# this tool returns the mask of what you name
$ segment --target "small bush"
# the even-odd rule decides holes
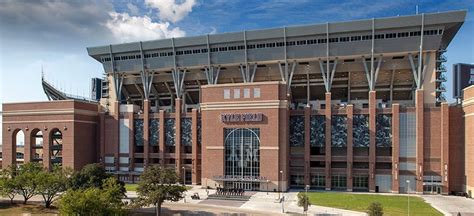
[[[369,205],[368,210],[368,215],[371,216],[383,216],[383,208],[381,204],[382,203],[377,202],[373,202]]]

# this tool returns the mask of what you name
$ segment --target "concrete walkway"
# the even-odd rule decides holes
[[[474,199],[464,198],[466,197],[453,196],[431,195],[422,195],[421,197],[427,202],[431,204],[435,208],[445,214],[450,216],[452,215],[456,216],[460,212],[462,216],[474,216]]]
[[[207,196],[207,191],[211,194],[215,193],[215,190],[207,190],[203,189],[199,186],[196,186],[186,192],[186,198],[176,203],[168,202],[163,206],[173,206],[177,207],[178,205],[183,206],[184,203],[191,204],[191,206],[201,206],[206,208],[213,207],[223,209],[221,208],[226,208],[230,211],[235,212],[245,212],[251,215],[274,215],[297,214],[303,214],[303,208],[297,206],[297,192],[292,192],[282,193],[281,196],[285,196],[285,200],[282,204],[277,201],[278,197],[278,193],[270,192],[256,192],[247,202],[237,201],[210,200],[206,200]],[[310,206],[308,213],[310,215],[327,215],[362,216],[366,215],[365,213],[339,209],[320,206]],[[198,193],[201,199],[199,200],[192,200],[191,197],[194,193]],[[131,198],[137,197],[135,192],[127,192],[127,196]]]

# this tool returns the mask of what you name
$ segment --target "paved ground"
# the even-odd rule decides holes
[[[423,198],[434,207],[446,215],[452,215],[456,216],[459,212],[463,216],[474,216],[474,200],[463,197],[455,196],[428,195],[422,195]]]

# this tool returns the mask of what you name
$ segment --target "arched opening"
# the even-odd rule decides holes
[[[13,146],[15,154],[13,160],[15,163],[16,164],[23,164],[24,160],[24,152],[25,136],[23,131],[19,129],[13,133],[13,142],[14,146]]]
[[[42,131],[38,129],[33,129],[31,135],[31,145],[32,161],[35,162],[41,162],[43,159],[43,135]]]
[[[237,188],[247,190],[260,190],[260,183],[256,179],[260,177],[260,154],[259,150],[260,146],[260,130],[257,128],[226,128],[225,131],[225,167],[224,165],[226,179],[224,179],[224,187],[229,188]]]
[[[57,129],[53,129],[51,132],[51,136],[50,141],[51,139],[50,146],[50,160],[52,165],[57,165],[61,166],[62,164],[62,152],[63,140],[63,136],[61,131]]]

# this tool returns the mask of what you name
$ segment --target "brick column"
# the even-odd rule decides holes
[[[198,114],[197,109],[192,109],[192,184],[195,185],[200,181],[200,177],[198,175]]]
[[[47,169],[49,170],[51,167],[51,161],[50,163],[51,155],[51,146],[52,142],[51,138],[51,134],[49,130],[44,130],[42,131],[43,135],[43,166]]]
[[[181,105],[182,99],[178,98],[175,101],[175,151],[175,157],[176,171],[182,182],[183,177],[181,165],[181,115],[182,108]]]
[[[326,185],[325,189],[327,190],[331,190],[331,122],[332,118],[331,105],[331,94],[330,92],[326,92],[325,97],[325,118],[326,122],[325,133],[325,167]]]
[[[144,161],[144,167],[148,166],[149,163],[150,165],[150,158],[149,160],[150,153],[149,155],[150,150],[149,139],[149,115],[150,105],[149,100],[144,100],[143,103],[143,136],[144,154],[143,153]]]
[[[165,119],[164,114],[165,116],[164,110],[159,110],[159,144],[160,162],[161,166],[164,167],[165,163]]]
[[[100,144],[100,151],[99,149],[100,160],[99,160],[102,166],[106,165],[105,164],[105,113],[101,112],[99,114],[99,124]]]
[[[11,127],[9,132],[8,129],[9,126],[4,123],[2,129],[3,127],[2,140],[3,145],[2,148],[3,154],[2,163],[2,167],[3,169],[7,169],[9,165],[13,165],[15,164],[16,150],[16,138],[14,137],[15,133],[14,134],[15,129]]]
[[[353,163],[353,105],[351,104],[349,105],[348,105],[346,109],[347,113],[347,166],[346,170],[347,180],[347,191],[352,191],[353,189],[353,177],[352,173]]]
[[[305,134],[304,141],[304,184],[306,185],[310,185],[310,150],[311,152],[310,144],[310,123],[311,111],[311,107],[307,106],[306,106],[304,110],[304,123],[305,131],[304,136]]]
[[[375,192],[376,185],[375,182],[375,176],[376,156],[376,138],[375,140],[376,132],[376,105],[377,107],[376,100],[376,91],[369,91],[369,133],[370,137],[369,150],[369,192]]]
[[[399,153],[400,145],[399,141],[400,119],[400,108],[399,104],[393,104],[392,107],[392,193],[399,193],[399,164],[400,166],[399,159]]]
[[[446,103],[442,103],[441,106],[441,173],[443,186],[442,191],[443,194],[448,194],[450,189],[449,188],[449,169],[448,171],[449,163],[449,105]]]
[[[114,155],[114,163],[116,171],[119,171],[119,167],[120,147],[120,105],[118,101],[115,101],[114,119],[116,122],[116,133],[117,131],[116,138],[116,147]]]
[[[135,113],[131,112],[127,114],[130,122],[129,137],[129,164],[130,180],[134,181],[133,180],[133,178],[132,171],[133,171],[135,166],[134,162],[135,142],[134,130],[135,130],[134,118],[134,114]]]
[[[33,150],[31,144],[32,137],[30,136],[32,135],[30,129],[29,131],[25,131],[24,136],[24,163],[27,163],[32,161],[32,155],[34,155],[35,154],[31,151]]]
[[[424,135],[424,101],[423,90],[416,90],[415,100],[416,118],[416,193],[423,193],[423,169],[424,163],[423,165],[424,155],[424,139],[423,141]]]

